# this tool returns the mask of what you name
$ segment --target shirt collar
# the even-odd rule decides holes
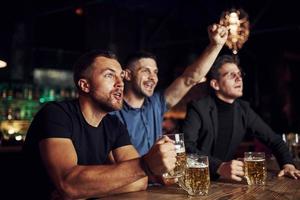
[[[125,111],[132,110],[138,110],[146,106],[149,102],[150,101],[149,97],[146,97],[144,101],[142,106],[141,107],[141,108],[134,108],[130,105],[124,100],[123,101],[123,108]]]

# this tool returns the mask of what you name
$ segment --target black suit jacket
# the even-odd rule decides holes
[[[278,161],[281,168],[284,164],[293,163],[291,154],[289,152],[288,148],[280,137],[250,108],[249,103],[239,99],[235,100],[234,105],[233,130],[229,148],[223,150],[226,151],[226,160],[221,160],[213,155],[214,148],[219,148],[215,146],[218,133],[218,113],[214,97],[207,97],[197,101],[193,101],[188,104],[186,118],[183,123],[182,130],[184,134],[187,153],[195,153],[209,156],[210,166],[210,172],[213,178],[217,178],[218,176],[216,172],[222,162],[232,160],[235,152],[237,148],[242,141],[246,134],[251,134],[271,149]]]

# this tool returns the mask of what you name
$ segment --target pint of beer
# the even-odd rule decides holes
[[[206,156],[200,156],[193,154],[190,155],[188,155],[187,160],[187,167],[183,176],[178,179],[178,183],[181,188],[182,188],[189,193],[188,194],[193,196],[198,195],[207,195],[209,190],[210,185],[209,166],[208,161],[208,157]]]
[[[292,142],[292,148],[291,146],[293,158],[297,161],[299,161],[300,159],[300,144],[299,137],[298,133],[294,133],[294,140]]]
[[[300,160],[300,143],[295,143],[293,144],[292,145],[292,154],[295,160],[298,161]]]
[[[175,146],[176,150],[176,159],[175,168],[167,173],[163,174],[163,177],[166,178],[176,178],[180,177],[184,174],[186,166],[186,155],[185,151],[184,138],[183,133],[178,133],[174,134],[166,134],[170,139],[174,141]]]
[[[247,181],[248,185],[265,185],[266,183],[267,174],[266,167],[265,154],[262,152],[245,152],[244,155],[245,173],[245,177]]]

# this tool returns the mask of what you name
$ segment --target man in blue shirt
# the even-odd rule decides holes
[[[158,69],[155,57],[153,55],[146,53],[138,53],[129,57],[125,66],[126,68],[125,82],[124,101],[124,105],[122,110],[115,113],[126,126],[128,130],[132,143],[141,155],[146,154],[155,141],[162,135],[162,123],[164,113],[170,108],[178,103],[183,97],[193,86],[201,81],[206,75],[227,39],[228,31],[225,27],[215,24],[208,28],[210,43],[203,53],[196,60],[193,64],[185,69],[184,73],[180,76],[163,92],[153,92],[158,82]]]

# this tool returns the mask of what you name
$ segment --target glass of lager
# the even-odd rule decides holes
[[[263,152],[245,152],[244,155],[244,159],[245,177],[247,181],[248,185],[265,185],[266,183],[267,174],[265,157],[265,153]]]
[[[173,134],[166,134],[170,139],[174,141],[176,152],[176,159],[175,168],[167,173],[163,174],[163,177],[166,178],[177,178],[183,175],[186,167],[186,157],[184,141],[184,137],[183,133],[177,133]]]
[[[193,196],[200,195],[207,195],[209,190],[210,184],[209,164],[207,156],[200,156],[196,154],[189,154],[187,157],[187,169],[186,167],[185,173],[182,177],[178,178],[178,183],[180,187],[187,191],[189,195]]]
[[[299,134],[297,133],[295,133],[294,136],[292,143],[292,154],[295,160],[298,161],[300,160],[300,149]]]

